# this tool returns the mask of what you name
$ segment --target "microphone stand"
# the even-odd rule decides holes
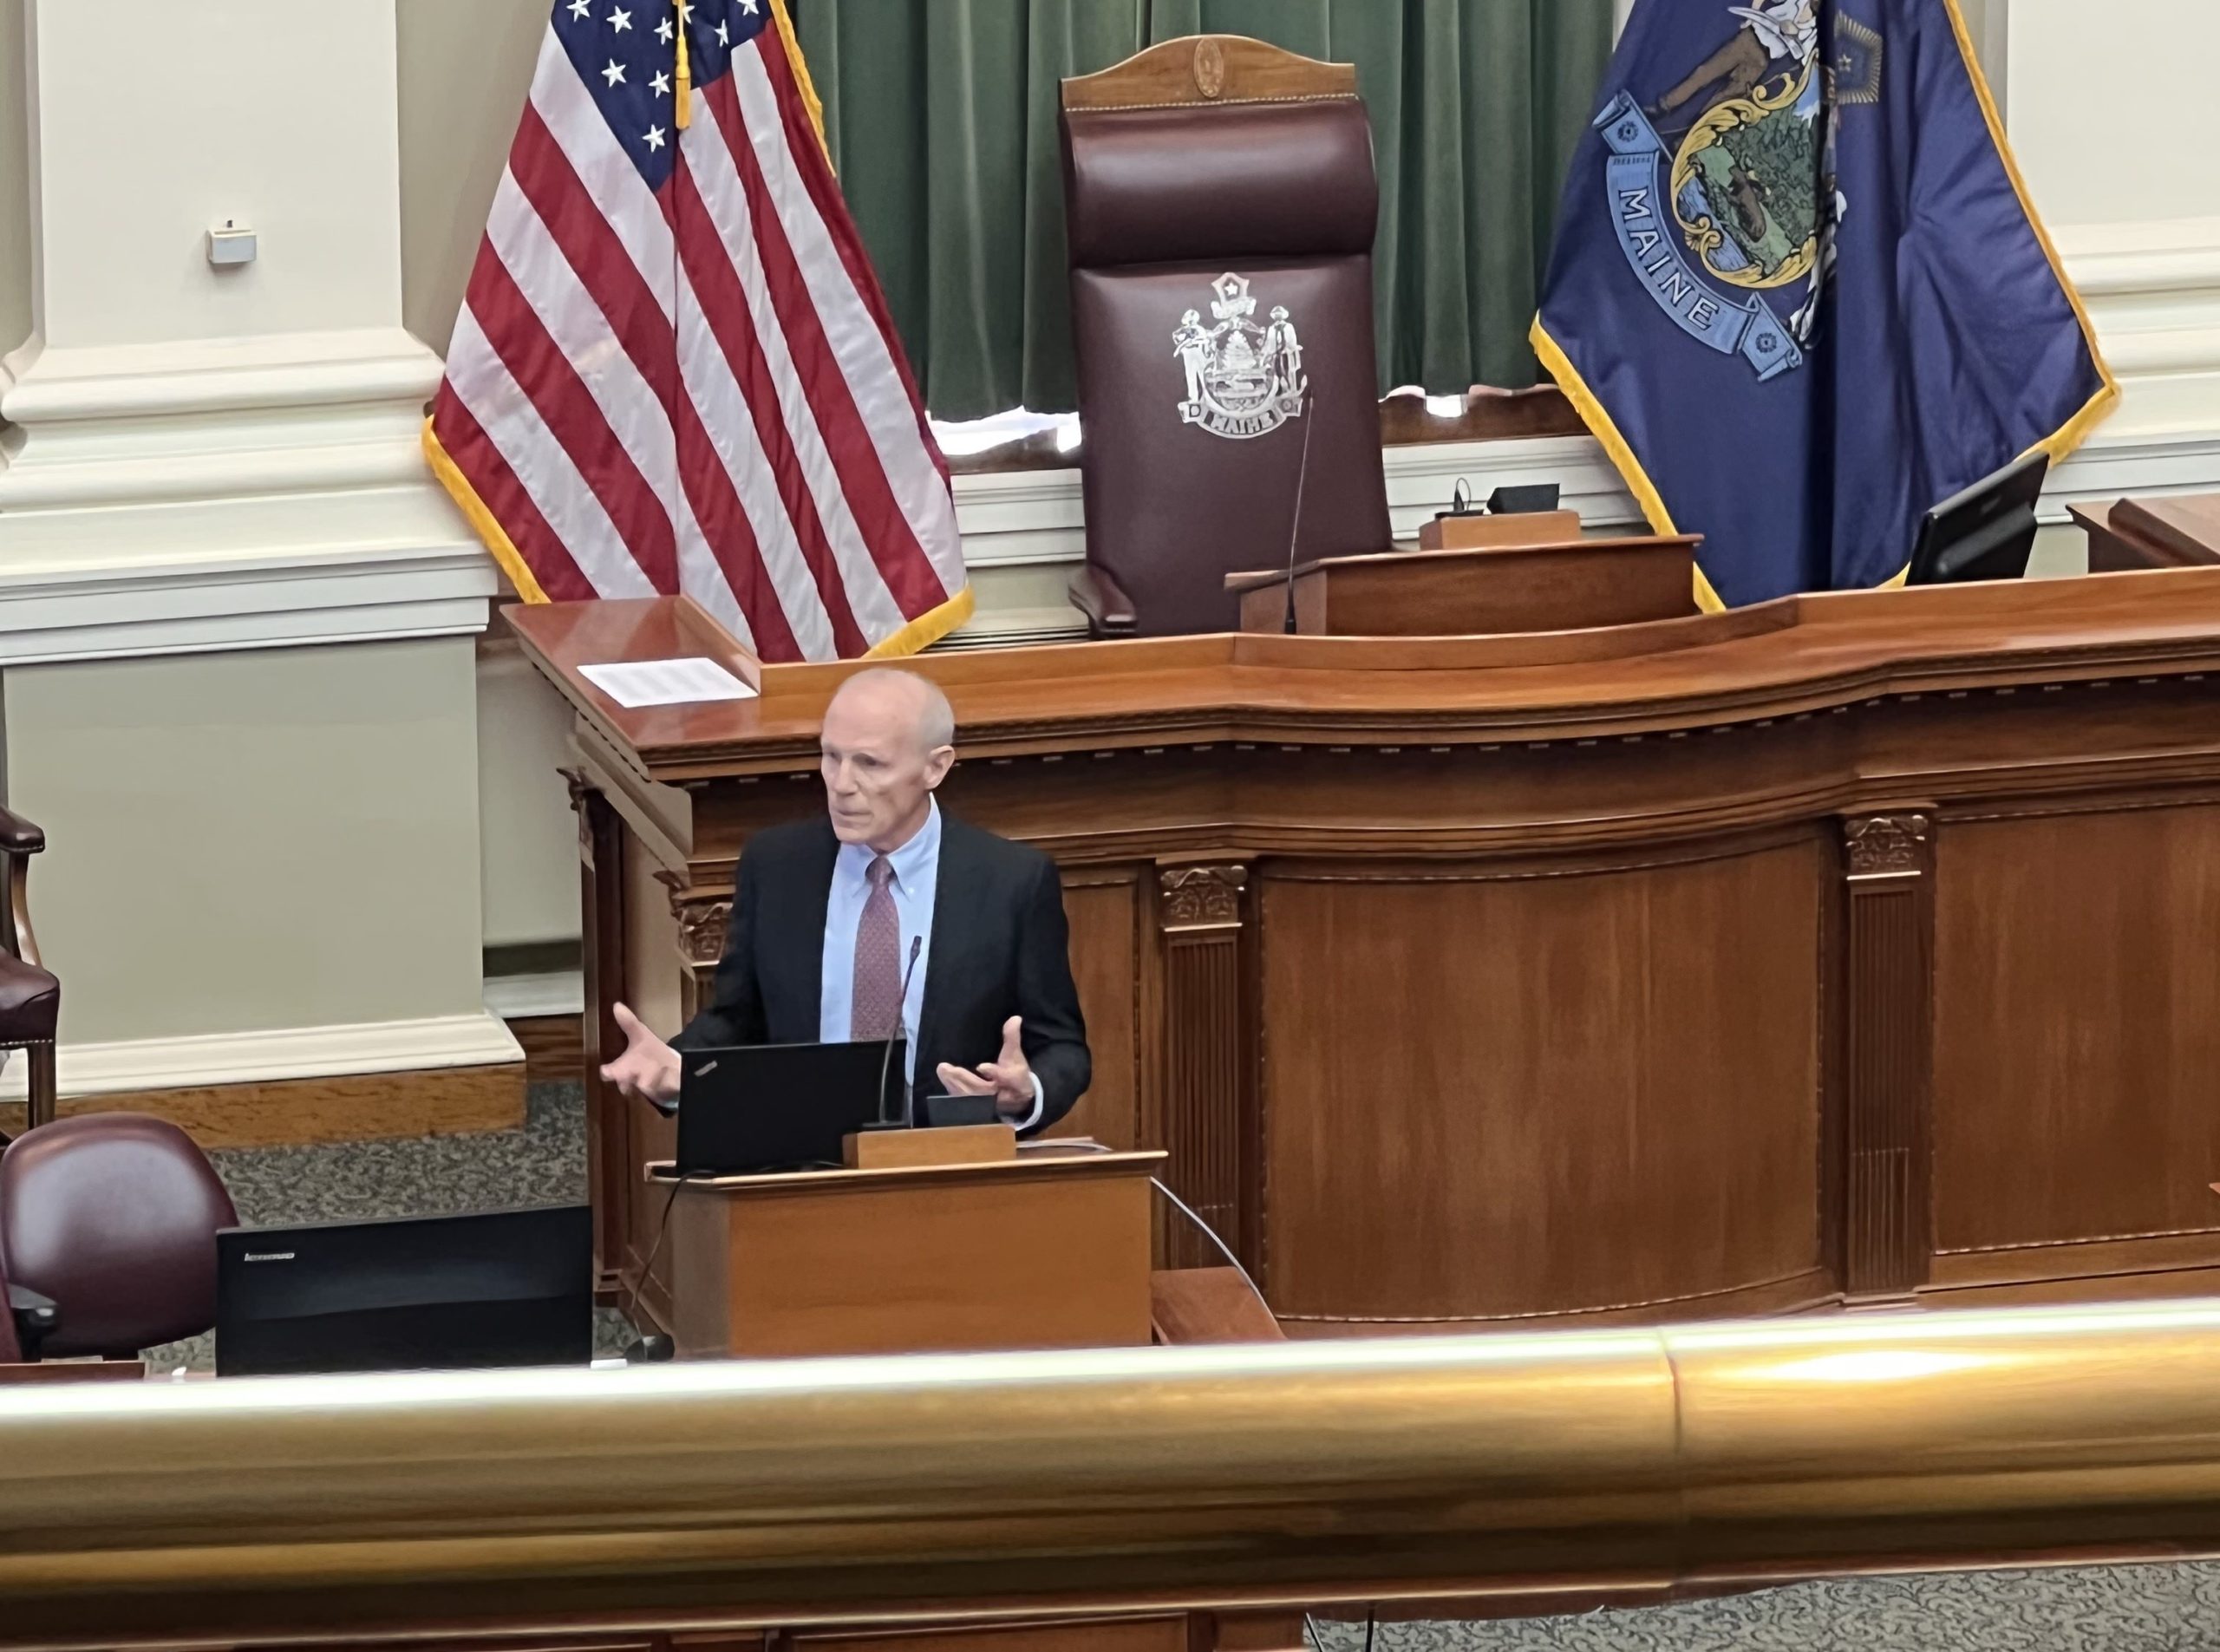
[[[903,977],[898,1007],[897,1028],[886,1040],[878,1075],[877,1096],[878,1128],[894,1128],[895,1121],[889,1117],[886,1104],[886,1086],[894,1047],[904,1036],[908,989],[920,956],[924,937],[922,932],[914,936]],[[910,1122],[905,1098],[905,1125]]]
[[[1306,393],[1303,404],[1303,436],[1298,468],[1297,485],[1287,560],[1284,591],[1283,635],[1294,636],[1298,633],[1294,582],[1301,512],[1307,473],[1307,462],[1313,419],[1313,404]]]

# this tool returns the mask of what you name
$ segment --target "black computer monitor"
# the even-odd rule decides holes
[[[1911,562],[1908,583],[1917,585],[2024,578],[2037,531],[2036,510],[2049,465],[2048,454],[2035,450],[1936,506],[1925,516]]]
[[[225,1230],[218,1234],[217,1370],[222,1376],[589,1364],[592,1356],[592,1227],[590,1206],[579,1205],[460,1215]]]

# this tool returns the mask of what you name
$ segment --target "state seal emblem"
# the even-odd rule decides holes
[[[1303,414],[1308,381],[1302,369],[1302,348],[1294,322],[1284,306],[1273,306],[1264,325],[1253,319],[1259,300],[1250,296],[1249,278],[1228,271],[1211,284],[1215,296],[1210,306],[1216,325],[1204,326],[1198,310],[1186,310],[1173,334],[1174,355],[1185,369],[1186,394],[1178,405],[1182,420],[1221,437],[1241,440],[1263,435]]]
[[[1724,8],[1737,24],[1727,41],[1647,106],[1630,89],[1619,91],[1594,122],[1609,150],[1606,169],[1618,238],[1634,271],[1659,305],[1688,336],[1722,353],[1744,356],[1762,382],[1802,368],[1836,264],[1836,231],[1849,209],[1836,177],[1837,140],[1843,108],[1880,101],[1883,42],[1877,31],[1846,14],[1832,16],[1827,42],[1817,0],[1763,0]],[[1765,295],[1795,292],[1793,311],[1784,321]]]

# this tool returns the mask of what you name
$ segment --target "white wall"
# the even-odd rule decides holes
[[[580,880],[576,819],[560,770],[573,761],[568,747],[571,721],[566,704],[516,649],[495,636],[480,650],[476,680],[478,784],[481,821],[480,868],[484,946],[496,948],[574,941],[580,934]]]
[[[435,349],[444,352],[548,23],[550,6],[543,0],[397,0],[402,257],[405,323],[412,333]]]
[[[0,363],[0,682],[8,797],[49,833],[32,895],[43,948],[65,978],[62,1072],[66,1094],[513,1061],[517,1044],[482,1006],[475,648],[494,586],[490,562],[424,467],[418,434],[440,362],[403,330],[397,24],[388,1],[0,0],[25,21],[19,62],[35,115],[21,152],[29,178],[28,226],[0,241],[31,261],[30,336]],[[204,232],[229,217],[259,236],[258,258],[243,268],[211,268]]]
[[[408,330],[436,350],[446,349],[548,23],[547,0],[396,0],[403,316]],[[575,940],[579,924],[575,822],[558,767],[565,761],[568,721],[561,702],[517,653],[496,640],[480,652],[478,782],[483,830],[480,858],[484,944],[497,947]]]
[[[476,1002],[478,825],[473,789],[453,783],[476,763],[470,639],[445,639],[42,665],[10,671],[4,697],[10,802],[48,831],[49,847],[33,870],[34,916],[48,961],[65,982],[63,1041],[81,1045],[440,1017]]]
[[[27,86],[24,57],[24,16],[22,0],[0,0],[0,356],[21,343],[29,330],[31,319]]]
[[[297,0],[232,0],[193,6],[189,27],[172,0],[108,0],[75,6],[43,1],[36,12],[39,44],[46,341],[50,347],[111,346],[346,329],[365,314],[400,311],[399,226],[388,215],[362,212],[362,200],[391,197],[397,165],[392,9],[378,3],[320,4],[310,31]],[[228,218],[252,226],[263,239],[258,263],[212,281],[201,236]],[[69,188],[97,192],[98,211],[54,199]],[[124,89],[159,82],[161,97],[127,95]],[[97,109],[99,120],[71,118],[81,109]]]
[[[2063,225],[2201,219],[2220,217],[2220,168],[2211,165],[2212,49],[2220,44],[2220,9],[2204,0],[2011,0],[2008,10],[2010,114],[2015,152],[2049,219]]]

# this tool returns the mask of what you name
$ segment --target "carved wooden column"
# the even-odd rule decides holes
[[[615,1292],[632,1186],[622,1098],[607,1090],[598,1075],[604,1053],[621,1047],[611,1012],[624,983],[622,821],[605,798],[578,770],[565,769],[572,806],[578,814],[583,947],[582,1077],[586,1101],[589,1185],[595,1218],[595,1265],[597,1292]]]
[[[1245,865],[1216,864],[1165,868],[1159,872],[1159,924],[1163,944],[1161,1125],[1158,1139],[1169,1152],[1166,1182],[1253,1270],[1255,1265],[1255,1066],[1247,982],[1250,948],[1244,944]],[[1215,1247],[1181,1218],[1166,1226],[1165,1264],[1174,1268],[1224,1264]]]
[[[1932,1087],[1933,813],[1923,810],[1846,817],[1844,822],[1847,883],[1846,1008],[1848,1057],[1844,1267],[1845,1296],[1855,1303],[1908,1298],[1926,1280],[1930,1252],[1929,1175]]]

